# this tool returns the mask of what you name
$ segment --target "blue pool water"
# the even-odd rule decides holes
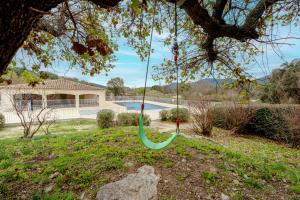
[[[116,104],[123,106],[124,106],[128,109],[126,110],[140,110],[141,108],[141,102],[116,102]],[[145,106],[144,109],[147,110],[153,110],[166,109],[167,107],[160,106],[152,104],[146,103],[145,102]]]
[[[141,102],[115,102],[116,104],[127,107],[127,110],[134,110],[139,111],[141,107]],[[165,107],[152,104],[146,103],[145,104],[145,110],[155,110],[166,109],[169,107]],[[79,111],[80,115],[94,115],[98,113],[101,109],[95,109],[93,110],[81,110]]]

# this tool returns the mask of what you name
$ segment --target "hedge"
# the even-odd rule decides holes
[[[139,113],[121,113],[117,115],[117,125],[122,126],[138,126],[138,123]],[[144,115],[144,125],[149,126],[151,122],[149,115]]]

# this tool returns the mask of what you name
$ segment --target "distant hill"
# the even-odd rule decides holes
[[[205,87],[203,86],[210,87],[214,87],[219,84],[220,85],[225,82],[231,83],[230,82],[234,81],[233,80],[227,79],[220,79],[206,78],[204,79],[203,79],[193,82],[190,83],[192,87]],[[260,84],[264,84],[268,83],[269,76],[265,76],[257,79],[255,80]],[[173,83],[163,86],[173,90],[176,89],[176,83]]]
[[[97,87],[102,88],[106,88],[106,86],[99,84],[89,82],[82,80],[76,79],[78,78],[67,77],[59,76],[59,78],[62,78],[70,80],[81,83]]]
[[[222,84],[222,83],[227,80],[225,79],[216,79],[210,78],[207,78],[203,79],[193,82],[190,83],[192,87],[206,86],[207,87],[214,87],[218,84]],[[163,87],[167,87],[167,88],[172,90],[176,89],[176,83],[173,83],[166,85]]]
[[[262,77],[255,80],[259,83],[258,84],[264,85],[268,83],[269,81],[270,76],[266,76]]]

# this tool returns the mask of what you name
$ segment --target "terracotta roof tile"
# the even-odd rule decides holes
[[[87,84],[81,83],[74,81],[66,79],[59,79],[55,80],[47,80],[42,83],[39,84],[34,87],[28,86],[28,84],[16,84],[4,86],[1,86],[0,88],[9,88],[28,89],[54,89],[73,90],[104,90],[104,88],[93,86]]]

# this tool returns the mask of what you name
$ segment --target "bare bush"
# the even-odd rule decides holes
[[[56,117],[52,112],[48,112],[46,116],[46,121],[42,127],[42,131],[46,134],[44,135],[49,135],[50,133],[50,127],[54,124],[56,123]]]
[[[49,120],[52,115],[52,109],[48,109],[47,107],[43,106],[45,104],[41,101],[41,106],[40,106],[34,107],[32,104],[32,100],[30,95],[23,95],[23,97],[21,100],[16,97],[17,95],[12,94],[9,96],[11,96],[10,100],[14,110],[20,120],[20,122],[23,128],[23,138],[27,138],[31,139],[42,127],[46,125],[47,121]],[[55,122],[48,122],[51,124],[49,124],[45,127],[47,132],[49,131],[49,126]],[[45,130],[44,131],[46,134]]]
[[[248,105],[243,105],[236,103],[229,103],[231,104],[227,104],[213,108],[212,112],[213,114],[213,122],[214,126],[225,129],[230,130],[236,131],[240,130],[243,126],[243,125],[247,123],[253,114],[253,113],[256,110]]]
[[[194,132],[197,134],[199,134],[207,136],[211,136],[213,125],[213,117],[212,112],[210,107],[210,103],[207,101],[199,101],[197,102],[193,102],[190,106],[191,111],[192,127],[193,132]]]
[[[237,131],[247,123],[253,114],[255,110],[256,109],[252,109],[249,105],[242,105],[235,103],[234,103],[229,107],[228,111],[229,119],[228,121],[230,128],[231,126],[234,131]]]

